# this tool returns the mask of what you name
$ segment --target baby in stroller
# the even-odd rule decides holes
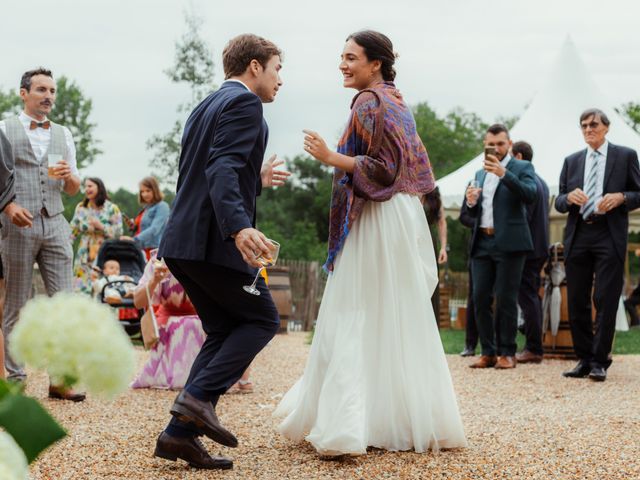
[[[120,275],[120,263],[114,259],[105,260],[102,270],[102,277],[94,279],[93,286],[93,293],[96,297],[101,295],[105,302],[111,304],[121,304],[123,298],[132,298],[135,285],[133,278],[127,275]]]

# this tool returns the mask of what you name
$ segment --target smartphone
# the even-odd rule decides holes
[[[490,155],[495,156],[496,154],[496,148],[492,146],[486,146],[484,150],[485,160],[487,160],[487,156]]]

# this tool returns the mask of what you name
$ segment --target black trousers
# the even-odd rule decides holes
[[[472,258],[473,296],[477,326],[483,355],[489,355],[514,356],[517,348],[516,340],[517,330],[517,298],[526,254],[518,252],[510,253],[503,253],[496,250],[494,237],[480,234],[476,248]],[[491,311],[495,294],[495,318]]]
[[[545,258],[534,258],[525,260],[522,277],[518,294],[518,303],[522,311],[524,320],[524,329],[526,340],[525,349],[535,354],[543,355],[542,338],[542,303],[539,293],[541,282],[540,272],[546,260]]]
[[[469,268],[468,282],[469,286],[467,302],[466,315],[465,338],[465,346],[474,350],[476,348],[478,341],[478,329],[475,316],[473,297],[473,284],[471,266]]]
[[[570,253],[565,261],[567,280],[567,289],[570,325],[575,352],[580,359],[589,362],[594,366],[607,368],[611,363],[610,355],[612,348],[615,331],[616,316],[623,285],[624,263],[615,250],[607,223],[603,220],[597,223],[587,224],[579,220]],[[593,288],[593,301],[596,310],[595,329],[592,320],[591,293]]]
[[[259,278],[257,286],[262,295],[256,296],[245,292],[242,287],[251,283],[254,277],[238,271],[200,261],[193,261],[164,258],[169,269],[185,290],[197,312],[207,337],[193,364],[184,390],[206,392],[215,407],[220,396],[239,379],[255,357],[275,335],[279,327],[279,318],[277,310],[263,278]],[[195,425],[181,422],[173,417],[170,424],[197,433]]]

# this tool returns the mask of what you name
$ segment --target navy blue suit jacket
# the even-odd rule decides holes
[[[182,141],[176,199],[161,242],[158,256],[186,260],[204,261],[248,273],[255,273],[255,269],[246,264],[230,235],[242,229],[255,226],[256,212],[256,198],[262,189],[260,173],[268,136],[268,129],[263,117],[262,104],[260,98],[240,83],[231,81],[223,83],[219,90],[211,94],[194,109],[186,123]]]
[[[533,250],[527,256],[528,259],[543,259],[548,257],[549,239],[549,189],[545,181],[536,173],[535,177],[537,194],[535,202],[526,205],[527,219],[529,224],[533,245]]]
[[[626,257],[626,252],[628,233],[628,213],[640,206],[640,169],[636,151],[626,147],[609,143],[605,167],[603,194],[620,192],[625,194],[626,203],[606,213],[606,220],[616,252],[623,261]],[[564,254],[566,259],[570,254],[577,225],[580,214],[580,205],[569,205],[567,197],[570,192],[577,188],[583,189],[585,165],[587,148],[571,155],[565,159],[559,182],[559,194],[555,202],[555,209],[561,213],[569,213],[565,229],[564,242]]]
[[[496,250],[504,253],[519,252],[531,252],[533,246],[526,216],[525,204],[534,202],[536,195],[535,172],[532,163],[511,158],[506,167],[506,173],[497,186],[493,199],[493,209]],[[472,237],[470,243],[470,256],[474,256],[474,251],[477,244],[480,221],[482,213],[482,191],[476,205],[470,209],[463,201],[461,217],[474,218]],[[475,178],[482,187],[487,173],[483,169],[476,172]]]

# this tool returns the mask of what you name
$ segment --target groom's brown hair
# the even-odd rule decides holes
[[[242,34],[230,40],[223,51],[223,67],[225,75],[225,79],[235,76],[243,75],[252,60],[257,60],[265,69],[269,60],[276,55],[282,57],[282,51],[272,42],[256,35],[250,34]]]

